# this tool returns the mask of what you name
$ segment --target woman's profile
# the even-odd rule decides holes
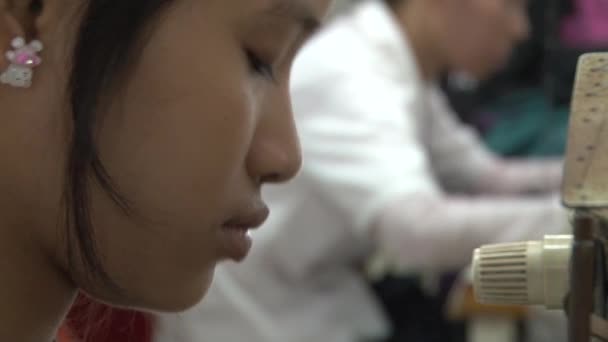
[[[86,0],[0,0],[0,44],[4,58],[0,58],[0,189],[0,272],[3,281],[0,296],[0,341],[51,341],[78,290],[110,305],[154,311],[181,311],[199,302],[211,282],[214,265],[223,259],[243,260],[251,245],[247,231],[261,225],[269,213],[259,194],[263,184],[287,181],[298,171],[301,160],[288,93],[289,72],[294,55],[325,13],[329,0]]]

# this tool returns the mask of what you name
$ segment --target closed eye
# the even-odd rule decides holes
[[[274,69],[271,64],[267,63],[254,52],[250,49],[245,49],[245,53],[247,58],[250,70],[256,74],[268,79],[274,82],[276,80],[275,73]]]

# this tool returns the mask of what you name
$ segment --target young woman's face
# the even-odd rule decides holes
[[[83,280],[82,272],[72,272],[71,277],[97,298],[116,304],[171,311],[184,309],[198,302],[205,293],[217,262],[228,259],[241,260],[249,249],[243,231],[262,223],[268,213],[259,193],[263,183],[287,181],[298,171],[301,161],[298,141],[292,117],[288,87],[290,67],[295,54],[328,7],[330,0],[180,0],[171,5],[152,26],[152,31],[140,57],[125,82],[105,98],[108,105],[96,123],[97,140],[101,159],[117,189],[132,205],[133,215],[126,216],[100,187],[93,185],[92,220],[101,257],[108,274],[124,291],[119,294],[102,285],[93,285]],[[63,110],[65,94],[58,91],[64,83],[65,61],[59,30],[49,30],[48,37],[40,36],[47,46],[43,64],[36,72],[33,88],[26,90],[0,88],[3,122],[0,129],[1,181],[7,190],[1,201],[10,203],[10,225],[34,226],[43,238],[46,252],[56,256],[57,264],[67,270],[61,247],[65,242],[65,228],[59,226],[70,114]]]
[[[441,43],[445,47],[444,52],[452,69],[468,72],[481,79],[486,78],[499,69],[506,63],[515,45],[528,36],[529,32],[529,24],[527,12],[527,0],[436,0],[440,5],[439,24],[443,33]]]

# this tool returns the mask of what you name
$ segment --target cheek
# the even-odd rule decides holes
[[[250,102],[237,90],[241,86],[236,79],[223,73],[215,75],[213,84],[205,86],[184,80],[181,86],[169,86],[160,79],[177,76],[175,67],[157,68],[153,74],[143,64],[141,78],[139,73],[126,91],[123,105],[110,113],[102,126],[100,143],[102,159],[118,190],[133,206],[136,216],[127,218],[99,192],[101,198],[94,202],[96,211],[95,222],[103,231],[99,235],[101,249],[107,257],[107,265],[111,275],[131,293],[138,295],[131,299],[138,305],[169,310],[184,308],[198,301],[210,279],[210,272],[217,261],[216,230],[234,199],[233,184],[245,184],[244,162],[253,130],[253,116]],[[184,70],[184,78],[194,76]]]
[[[237,176],[236,171],[243,167],[252,129],[251,110],[240,95],[228,96],[229,92],[222,90],[223,86],[216,83],[216,87],[199,87],[201,94],[186,94],[178,92],[189,90],[166,87],[135,86],[127,93],[128,103],[124,108],[124,116],[107,120],[103,134],[104,160],[114,177],[122,181],[118,187],[137,197],[141,196],[140,203],[152,199],[157,210],[164,210],[172,204],[184,207],[201,207],[204,197],[221,198],[223,187]],[[163,97],[168,95],[176,98],[165,101],[151,101],[146,99]]]
[[[490,5],[481,12],[477,21],[476,36],[480,49],[485,47],[486,52],[494,57],[501,57],[495,55],[503,55],[509,52],[513,40],[512,35],[511,25],[509,17],[509,9],[504,6],[504,4],[500,6],[495,4],[494,6],[490,6]]]
[[[256,106],[250,93],[251,83],[246,74],[238,49],[230,45],[233,40],[210,28],[196,30],[202,32],[213,32],[201,36],[200,40],[209,42],[186,49],[179,49],[180,41],[173,38],[181,35],[177,27],[158,33],[144,52],[142,59],[122,98],[120,106],[116,106],[104,123],[105,129],[102,133],[108,164],[114,176],[124,180],[119,186],[135,197],[137,205],[147,203],[153,209],[166,212],[170,207],[180,212],[180,217],[201,218],[196,212],[204,205],[210,211],[222,209],[222,202],[228,185],[241,175],[256,121]],[[214,46],[214,53],[209,53],[205,46]]]
[[[226,213],[237,197],[232,191],[235,184],[246,184],[245,160],[257,122],[257,106],[253,100],[252,84],[238,52],[226,37],[199,37],[210,42],[180,52],[171,52],[180,41],[168,32],[159,32],[150,42],[130,80],[111,107],[100,126],[100,145],[102,160],[118,189],[132,204],[137,217],[125,219],[118,210],[110,205],[99,205],[97,220],[107,228],[104,232],[109,262],[115,266],[113,272],[122,276],[126,283],[142,289],[153,283],[174,285],[180,282],[178,293],[201,287],[201,281],[216,261],[214,254],[216,230],[225,218]],[[146,272],[151,266],[157,271],[154,276]],[[214,46],[214,53],[208,53],[204,46]],[[217,32],[217,29],[201,29],[196,32]]]
[[[487,69],[501,63],[509,49],[505,45],[504,32],[493,23],[490,17],[474,20],[462,21],[459,25],[455,26],[448,43],[451,47],[452,63],[457,67],[464,68],[477,74],[479,69]]]
[[[498,43],[502,43],[505,33],[503,28],[504,16],[504,6],[500,5],[503,0],[461,0],[454,4],[456,6],[452,8],[453,16],[458,19],[452,21],[445,29],[450,31],[455,44],[460,47],[461,55],[468,53],[471,55],[478,54],[476,55],[487,54]]]

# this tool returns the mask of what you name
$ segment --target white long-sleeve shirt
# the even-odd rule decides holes
[[[300,175],[288,185],[270,187],[264,194],[273,212],[268,222],[255,234],[252,253],[242,265],[224,264],[217,269],[215,282],[202,305],[182,315],[167,315],[160,318],[156,337],[158,342],[352,342],[388,333],[389,328],[363,276],[363,265],[372,255],[379,254],[393,270],[440,270],[466,266],[474,248],[484,243],[527,239],[566,230],[566,218],[555,196],[537,197],[515,197],[517,193],[557,191],[561,169],[558,162],[505,162],[484,149],[475,134],[457,121],[438,89],[420,78],[416,61],[405,36],[395,23],[389,10],[379,0],[362,4],[352,13],[334,22],[307,45],[294,66],[292,86],[294,109],[303,147],[304,165]]]

